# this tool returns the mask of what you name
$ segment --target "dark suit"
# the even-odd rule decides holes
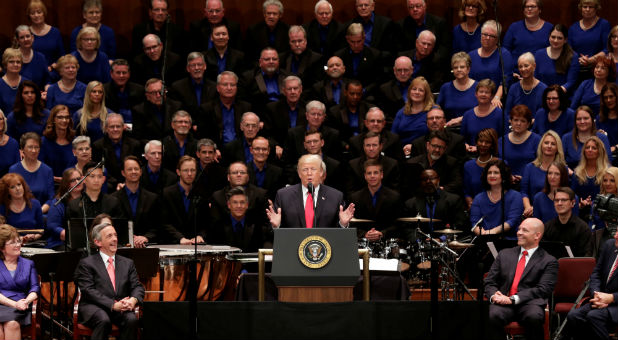
[[[263,75],[261,69],[257,68],[257,69],[245,72],[242,76],[238,87],[239,89],[239,97],[251,103],[251,104],[255,113],[262,116],[266,106],[268,103],[275,100],[270,100],[267,90],[266,83]],[[275,75],[277,80],[279,95],[277,100],[284,99],[282,92],[285,78],[291,75],[291,74],[281,68]]]
[[[441,62],[436,54],[432,52],[430,55],[420,60],[416,60],[416,49],[400,52],[398,56],[407,56],[412,60],[414,67],[414,72],[412,76],[414,78],[421,76],[425,77],[430,86],[433,93],[439,92],[441,87],[448,78],[447,77],[448,71],[445,65]]]
[[[464,137],[457,133],[451,131],[447,129],[444,130],[448,138],[445,154],[453,157],[458,159],[462,165],[467,159],[467,153],[465,147],[465,142]],[[412,141],[411,153],[412,157],[420,155],[427,155],[426,138],[429,136],[425,136],[419,137]]]
[[[398,47],[396,42],[400,37],[397,24],[387,17],[375,14],[374,12],[372,35],[370,46],[376,49],[391,55],[395,53]],[[364,21],[359,15],[352,20],[353,23],[359,23],[364,24]]]
[[[107,339],[111,330],[112,322],[120,327],[120,335],[117,339],[137,339],[138,321],[133,312],[120,312],[112,311],[112,307],[115,302],[127,297],[135,297],[140,304],[143,300],[145,291],[139,280],[136,269],[132,260],[118,255],[115,256],[115,291],[106,268],[107,266],[98,252],[80,260],[74,275],[74,279],[81,292],[81,298],[79,302],[79,321],[93,329],[92,339]]]
[[[290,51],[286,52],[280,54],[280,67],[291,74],[298,76],[302,80],[302,84],[306,84],[307,87],[312,84],[317,80],[322,78],[324,74],[323,69],[323,59],[322,55],[309,49],[305,49],[300,55],[296,55]],[[297,71],[293,73],[292,66],[293,62],[296,58],[297,62]]]
[[[226,61],[225,70],[234,72],[238,76],[242,75],[242,74],[247,68],[245,59],[245,55],[242,51],[234,49],[228,47],[225,54]],[[219,74],[218,63],[219,57],[218,53],[214,47],[203,53],[204,54],[207,66],[205,77],[211,81],[216,82],[217,75]]]
[[[68,220],[75,218],[84,218],[84,209],[82,206],[82,198],[85,205],[86,217],[89,218],[93,218],[102,213],[109,214],[113,219],[118,218],[126,218],[121,209],[120,204],[117,198],[111,195],[100,193],[97,202],[92,202],[84,190],[81,197],[78,197],[70,201],[66,210],[66,216]]]
[[[427,224],[422,225],[423,231],[427,233],[446,228],[447,223],[452,229],[465,230],[470,230],[467,227],[469,223],[465,214],[466,208],[464,204],[465,202],[460,196],[447,192],[443,190],[439,190],[437,194],[427,197],[424,193],[420,193],[404,202],[404,216],[415,216],[419,215],[425,217],[429,217],[427,213],[429,211],[433,214],[432,218],[441,220],[441,222],[434,222],[431,227]],[[434,203],[430,203],[432,199],[436,204],[434,209]]]
[[[321,102],[325,105],[327,110],[336,105],[338,105],[335,99],[333,91],[333,87],[332,82],[330,78],[325,79],[315,83],[311,88],[311,97]],[[348,81],[347,77],[340,80],[341,87],[340,98],[340,103],[344,102],[344,90]],[[308,85],[305,87],[308,88]]]
[[[262,50],[266,47],[272,47],[279,53],[284,52],[289,50],[289,39],[288,35],[289,25],[279,20],[272,32],[274,35],[274,43],[270,44],[269,37],[270,29],[264,21],[262,21],[249,27],[246,31],[246,38],[244,46],[247,58],[250,60],[255,62],[259,57]]]
[[[135,216],[133,216],[127,193],[125,187],[111,195],[118,199],[124,215],[133,222],[133,234],[137,236],[145,236],[151,244],[157,242],[157,237],[160,233],[161,225],[161,214],[162,208],[158,195],[142,188],[139,188],[138,195],[137,206]]]
[[[371,193],[367,187],[353,193],[349,196],[350,202],[355,204],[355,217],[361,219],[367,219],[375,221],[377,223],[360,223],[354,226],[358,229],[358,233],[359,237],[363,237],[366,232],[372,228],[382,232],[385,238],[395,237],[399,237],[395,223],[395,219],[399,217],[401,213],[401,202],[399,193],[386,187],[382,186],[377,193],[376,203],[375,207],[372,202]]]
[[[436,171],[440,178],[440,186],[444,188],[447,191],[456,194],[460,194],[462,191],[462,187],[463,183],[461,165],[457,159],[446,154],[445,154],[431,165],[430,165],[427,155],[421,155],[408,159],[404,166],[404,177],[407,181],[404,185],[408,192],[413,193],[414,189],[418,187],[418,180],[422,171],[428,169],[432,169]]]
[[[349,193],[360,190],[367,185],[364,176],[364,163],[367,159],[363,155],[349,161],[349,167],[350,171],[348,176],[347,191]],[[379,160],[383,167],[383,176],[382,185],[390,188],[394,190],[400,190],[399,183],[400,185],[401,174],[398,162],[394,159],[387,156],[380,156]]]
[[[131,65],[132,79],[139,84],[145,84],[148,79],[153,78],[162,79],[163,55],[156,61],[152,60],[143,53],[142,53],[134,58],[132,66]],[[168,52],[167,55],[165,75],[165,84],[168,86],[177,80],[181,79],[185,75],[184,62],[178,54],[172,52]]]
[[[541,248],[538,249],[531,255],[519,281],[516,294],[519,298],[519,303],[515,305],[503,305],[491,304],[489,312],[489,322],[495,334],[503,333],[503,326],[516,319],[526,330],[526,339],[543,339],[544,308],[552,292],[557,280],[558,270],[558,262],[554,257]],[[485,287],[484,294],[489,300],[498,290],[507,297],[514,278],[521,249],[518,245],[517,247],[502,250],[494,261],[485,280]]]
[[[212,194],[216,191],[224,188],[227,182],[227,170],[219,163],[212,163],[207,165],[206,169],[202,172],[202,168],[200,163],[198,160],[198,174],[194,183],[194,188],[203,200],[210,200]]]
[[[357,115],[358,123],[358,131],[355,131],[353,129],[350,125],[350,119],[351,113],[348,107],[344,101],[338,105],[331,107],[328,112],[328,125],[338,130],[341,138],[344,141],[348,141],[352,136],[353,138],[355,132],[358,134],[366,129],[364,122],[367,111],[375,105],[373,105],[361,99],[355,113]]]
[[[570,312],[567,317],[569,330],[572,330],[575,339],[609,339],[609,332],[614,333],[618,322],[618,304],[615,302],[610,304],[607,308],[602,308],[592,309],[590,303]],[[618,279],[616,271],[608,281],[608,278],[613,264],[618,253],[616,248],[614,239],[609,239],[603,244],[600,254],[593,272],[591,273],[589,292],[592,297],[595,292],[600,292],[612,294],[614,301],[618,301]]]
[[[242,133],[239,138],[237,138],[230,142],[224,145],[222,152],[223,160],[224,165],[228,165],[234,162],[240,162],[245,163],[247,162],[246,155],[245,151],[248,151],[250,146],[247,142]]]
[[[264,116],[265,133],[274,138],[278,145],[283,146],[284,144],[288,129],[292,127],[291,124],[289,114],[290,107],[285,97],[278,101],[269,103],[266,106],[266,110]],[[306,114],[306,104],[300,100],[296,105],[297,115],[296,126],[307,125]]]
[[[288,130],[287,138],[285,143],[283,159],[285,164],[296,164],[299,158],[305,153],[304,142],[305,133],[307,129],[307,126],[297,126]],[[322,125],[320,129],[323,138],[325,142],[322,150],[324,154],[336,159],[340,159],[341,155],[341,141],[338,131],[330,127]]]
[[[247,213],[253,216],[266,219],[267,197],[266,198],[267,191],[252,184],[247,184],[245,187],[245,192],[249,200],[249,206]],[[210,202],[210,210],[213,222],[226,218],[230,213],[227,204],[226,196],[228,191],[231,189],[229,185],[213,193]]]
[[[264,182],[261,188],[267,191],[267,198],[271,200],[275,197],[277,191],[281,188],[285,186],[285,177],[283,174],[283,169],[275,165],[270,163],[266,163],[264,171]],[[253,162],[249,162],[247,166],[249,174],[249,183],[259,187],[257,181],[255,170],[255,166]]]
[[[189,113],[194,121],[199,113],[199,107],[209,101],[215,98],[217,94],[216,89],[216,83],[208,79],[204,78],[202,82],[202,87],[200,101],[198,104],[192,80],[190,77],[186,77],[173,83],[170,89],[170,97],[176,100],[182,104],[181,108]]]
[[[452,43],[450,34],[451,30],[443,18],[427,13],[425,16],[425,28],[433,33],[436,37],[436,41],[434,49],[441,63],[445,63],[449,61]],[[400,51],[408,50],[414,48],[417,36],[416,30],[417,24],[410,16],[407,16],[398,22],[402,36],[401,40],[402,44],[399,48]]]
[[[119,96],[120,91],[117,85],[112,81],[105,84],[104,83],[105,99],[106,106],[114,112],[121,113],[120,109],[125,109],[132,110],[133,107],[139,104],[144,100],[145,96],[145,91],[143,85],[138,84],[133,82],[127,82],[124,92],[128,97],[128,103],[122,103]],[[122,106],[127,105],[124,107]]]
[[[211,37],[212,30],[212,26],[206,17],[201,19],[191,22],[189,26],[190,48],[191,51],[206,51],[208,48],[208,44]],[[229,46],[237,50],[241,50],[242,42],[242,36],[239,24],[224,17],[221,21],[228,29],[229,41]]]
[[[399,135],[395,134],[388,130],[383,129],[381,133],[381,140],[383,149],[382,153],[386,156],[393,158],[399,161],[403,160],[404,156],[402,146],[400,140]],[[359,157],[364,154],[363,148],[363,144],[365,133],[361,133],[349,139],[349,147],[350,157],[354,158]]]
[[[197,129],[196,136],[199,138],[210,138],[218,144],[221,144],[223,139],[223,117],[220,98],[217,98],[200,106],[200,112],[198,118],[196,119]],[[252,105],[237,98],[232,105],[234,112],[234,120],[236,136],[242,136],[242,132],[240,129],[240,123],[242,115],[246,112],[252,111]]]
[[[148,171],[148,165],[144,165],[142,168],[142,175],[140,179],[140,187],[161,196],[164,188],[173,184],[178,181],[178,177],[175,171],[171,171],[166,169],[162,167],[160,168],[158,178],[156,182],[153,182],[150,177]]]
[[[244,252],[255,252],[264,247],[264,243],[269,239],[271,228],[264,218],[257,218],[251,215],[245,215],[244,225],[242,231],[235,232],[231,215],[228,214],[227,218],[224,217],[216,222],[209,228],[208,239],[208,244],[222,244],[240,248]]]
[[[182,27],[172,22],[162,24],[161,30],[157,30],[152,20],[136,24],[132,31],[132,56],[134,57],[143,52],[143,48],[142,39],[148,34],[154,34],[160,37],[164,50],[167,46],[167,50],[171,51],[183,57],[186,53],[185,33]]]
[[[92,160],[97,162],[103,159],[105,160],[104,164],[107,171],[107,178],[108,194],[116,191],[117,184],[124,182],[124,178],[121,173],[124,166],[123,162],[124,158],[131,155],[139,158],[142,155],[143,149],[140,142],[130,137],[124,136],[121,141],[120,159],[116,158],[115,150],[112,142],[106,134],[104,137],[94,142],[92,146]]]
[[[185,140],[184,149],[184,154],[180,155],[180,150],[174,135],[164,137],[162,141],[163,147],[163,160],[162,167],[163,167],[171,171],[175,171],[177,167],[177,163],[181,156],[187,155],[195,158],[197,149],[197,141],[190,133]]]
[[[345,38],[345,30],[346,26],[339,22],[334,20],[332,20],[326,28],[325,42],[321,42],[320,25],[316,19],[312,19],[309,23],[304,25],[307,37],[307,48],[323,55],[324,58],[323,63],[325,64],[328,58],[334,55],[334,52],[344,47],[346,43]]]
[[[341,162],[331,157],[322,154],[322,159],[326,166],[326,179],[324,180],[324,184],[343,192],[346,190],[346,181],[345,179],[348,173],[348,164],[345,162]],[[291,164],[287,164],[285,168],[285,175],[288,184],[296,184],[300,182],[297,169],[297,163],[293,163]]]
[[[182,193],[177,182],[165,188],[162,195],[163,217],[163,237],[160,237],[165,243],[178,244],[182,238],[190,239],[199,236],[206,240],[206,227],[209,221],[207,204],[202,199],[196,208],[193,200],[190,202],[188,211],[185,210]],[[197,222],[197,234],[195,236],[194,227]]]
[[[287,228],[306,228],[304,204],[301,183],[280,189],[277,193],[274,204],[275,211],[281,207],[281,223],[280,227]],[[318,228],[339,228],[339,205],[344,206],[343,195],[340,191],[325,185],[320,185],[317,197],[315,216],[317,219],[316,224]]]
[[[342,59],[346,70],[344,76],[349,79],[357,79],[362,83],[364,90],[365,96],[374,92],[379,84],[384,81],[385,76],[383,59],[380,51],[372,47],[365,46],[360,53],[360,60],[355,74],[353,64],[353,57],[349,46],[335,52],[335,55]]]
[[[165,100],[165,106],[160,108],[165,112],[161,112],[162,120],[159,120],[158,114],[159,108],[148,101],[143,102],[134,107],[133,112],[133,136],[144,144],[148,141],[154,139],[160,140],[165,136],[172,132],[171,123],[172,116],[176,111],[180,110],[181,103],[169,98]]]
[[[381,85],[380,86],[376,95],[378,105],[383,111],[386,117],[387,123],[387,127],[391,125],[397,112],[405,106],[404,96],[406,96],[408,90],[409,84],[404,84],[404,89],[403,94],[400,88],[401,83],[397,80],[393,79]]]

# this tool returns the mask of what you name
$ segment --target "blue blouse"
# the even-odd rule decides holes
[[[47,67],[48,65],[47,61],[45,57],[42,53],[33,50],[33,56],[32,60],[28,63],[23,63],[22,68],[20,74],[24,77],[31,80],[36,83],[41,91],[47,83],[48,84],[50,80],[50,75]]]
[[[91,81],[97,80],[102,83],[106,83],[111,80],[109,60],[108,56],[103,52],[99,51],[95,58],[92,62],[86,62],[78,51],[71,52],[71,54],[77,58],[79,65],[79,70],[77,76],[78,81],[87,84]]]
[[[116,43],[115,34],[112,28],[108,26],[102,24],[99,28],[100,40],[100,46],[98,50],[103,52],[113,60],[116,56]],[[70,39],[70,51],[77,51],[76,43],[76,39],[79,32],[83,27],[81,24],[73,29]]]
[[[52,169],[44,163],[42,161],[38,170],[31,172],[25,169],[20,160],[9,168],[9,172],[20,174],[26,182],[35,198],[40,202],[46,202],[54,196],[54,185]]]
[[[461,91],[457,89],[452,81],[442,84],[437,102],[437,103],[445,113],[446,119],[447,121],[451,119],[463,116],[463,113],[475,107],[478,103],[478,102],[475,96],[475,90],[478,83],[476,80],[473,85],[465,91]]]
[[[86,128],[87,131],[85,135],[89,136],[91,139],[91,141],[96,141],[104,136],[104,133],[102,127],[102,123],[100,118],[95,118],[88,121]],[[82,113],[82,109],[81,109],[74,113],[72,118],[75,126],[76,133],[82,136],[81,129],[80,120]],[[108,113],[114,113],[108,107]]]
[[[20,161],[21,157],[20,158],[19,146],[18,142],[13,138],[9,136],[9,139],[5,145],[0,146],[0,155],[2,155],[0,158],[0,177],[5,175],[8,171],[10,166]]]
[[[568,31],[568,42],[572,49],[581,55],[592,56],[605,49],[609,33],[611,29],[610,23],[606,19],[600,18],[595,25],[585,31],[581,28],[579,20],[572,24]]]
[[[545,223],[557,217],[558,216],[555,210],[554,202],[550,199],[548,195],[541,191],[537,193],[534,197],[533,210],[533,216],[539,219]],[[575,200],[576,204],[574,206],[572,210],[573,215],[579,215],[579,198],[576,194]]]
[[[464,192],[466,198],[468,197],[473,198],[479,193],[483,191],[482,183],[481,179],[483,168],[477,164],[475,159],[471,159],[464,163],[464,172],[463,176]]]
[[[562,136],[562,142],[566,161],[568,166],[573,169],[578,165],[581,155],[583,143],[576,139],[576,146],[573,145],[573,133],[572,131]],[[610,146],[608,138],[606,135],[600,132],[597,132],[596,135],[604,144],[606,151],[610,150]],[[611,164],[612,158],[611,152],[607,152],[608,158]]]
[[[59,29],[55,27],[51,27],[50,31],[46,34],[42,36],[34,35],[34,40],[32,48],[36,51],[40,52],[44,55],[46,60],[49,65],[56,62],[59,58],[65,54],[62,37]]]
[[[3,78],[0,78],[0,108],[5,114],[13,111],[13,109],[18,87],[13,88],[7,84]],[[25,80],[28,80],[24,77],[21,77],[20,84]]]
[[[547,88],[547,85],[540,81],[529,93],[525,93],[519,81],[510,86],[505,106],[505,113],[508,115],[513,107],[516,105],[521,104],[525,105],[529,108],[531,112],[535,112],[542,107],[542,98],[544,90]]]
[[[618,118],[611,119],[607,119],[602,123],[597,115],[596,123],[596,127],[606,132],[610,145],[618,145]],[[611,152],[609,149],[605,151]]]
[[[452,43],[452,52],[453,54],[461,51],[465,52],[469,52],[473,50],[481,47],[481,25],[479,25],[472,35],[467,32],[458,24],[453,28]]]
[[[64,170],[75,165],[77,161],[75,156],[73,155],[71,142],[65,145],[58,145],[55,141],[47,139],[46,137],[42,137],[41,151],[39,155],[39,159],[50,167],[51,167],[54,176],[61,177]]]
[[[496,130],[499,136],[502,135],[506,123],[503,122],[502,111],[499,107],[496,107],[490,114],[484,117],[477,117],[473,108],[464,113],[461,126],[460,134],[464,137],[467,144],[471,145],[475,145],[478,132],[483,129],[488,128],[492,128]]]
[[[500,137],[498,141],[499,156],[506,161],[510,168],[513,175],[523,175],[523,171],[525,166],[536,158],[536,152],[538,144],[542,138],[536,133],[531,133],[529,137],[521,144],[513,144],[507,136],[504,141],[505,149],[506,153],[503,153],[502,146],[502,139],[505,137]]]
[[[526,197],[532,201],[537,193],[543,190],[545,184],[545,180],[547,175],[547,171],[540,168],[536,166],[532,162],[525,165],[520,185],[520,190],[522,197]]]
[[[21,135],[27,132],[34,132],[41,136],[45,128],[46,123],[49,117],[50,111],[44,108],[42,111],[43,116],[38,124],[30,117],[26,117],[26,121],[20,124],[16,121],[14,112],[9,113],[7,117],[7,134],[17,140],[21,137]]]
[[[73,113],[79,109],[83,107],[84,97],[86,89],[86,85],[78,80],[72,91],[68,93],[63,92],[59,87],[58,83],[55,83],[49,86],[47,93],[47,102],[46,107],[51,110],[55,106],[59,104],[66,105],[69,109],[70,113]]]
[[[585,200],[589,197],[594,201],[596,195],[600,193],[600,185],[595,183],[597,177],[590,178],[587,177],[585,182],[580,183],[579,179],[574,173],[571,178],[571,187],[576,194],[580,197]]]
[[[485,190],[474,197],[470,212],[470,220],[472,225],[479,221],[481,217],[486,216],[481,225],[483,229],[488,230],[502,224],[502,199],[494,204],[489,198]],[[516,239],[516,234],[520,221],[520,217],[523,212],[523,204],[521,194],[514,190],[509,190],[504,194],[505,212],[505,222],[511,226],[511,229],[504,235],[506,239],[512,240]]]
[[[30,208],[26,205],[25,209],[21,213],[9,212],[7,217],[7,207],[0,204],[0,215],[4,215],[7,220],[7,224],[11,225],[17,229],[39,229],[44,228],[43,213],[42,215],[41,205],[38,200],[33,198],[31,202],[32,207]]]
[[[573,96],[570,107],[575,111],[578,107],[582,105],[586,105],[590,107],[595,115],[597,115],[599,111],[600,107],[600,96],[594,92],[594,79],[585,79],[579,86],[576,90]]]
[[[545,84],[550,85],[557,84],[566,88],[568,93],[573,93],[574,88],[577,83],[579,68],[578,55],[574,52],[567,72],[563,74],[558,74],[556,71],[556,60],[551,59],[548,55],[546,48],[538,49],[534,54],[536,64],[535,73],[535,77]]]
[[[54,205],[58,200],[57,198],[53,198],[47,202],[50,208],[47,214],[46,227],[49,236],[47,240],[46,248],[53,248],[64,243],[60,238],[60,234],[66,227],[65,218],[65,204],[62,202],[55,206]]]
[[[402,145],[409,144],[415,139],[428,133],[428,130],[426,120],[427,111],[422,111],[416,114],[407,115],[403,113],[403,108],[397,112],[393,122],[391,131],[399,135]]]
[[[548,22],[544,22],[543,26],[539,30],[531,31],[526,28],[524,20],[520,20],[511,24],[506,32],[503,42],[503,46],[511,52],[514,61],[516,62],[520,55],[526,52],[530,52],[533,53],[539,49],[549,46],[549,38],[553,25]]]
[[[574,126],[574,120],[575,114],[574,109],[568,108],[563,112],[560,115],[554,122],[550,122],[548,118],[548,112],[542,107],[536,112],[535,116],[534,123],[532,127],[532,131],[540,135],[542,135],[549,130],[553,130],[560,136],[572,131]]]
[[[478,81],[488,78],[492,80],[496,85],[497,89],[502,83],[502,70],[500,66],[500,57],[497,49],[488,57],[480,57],[477,49],[469,53],[471,60],[471,67],[469,77]],[[502,50],[502,55],[504,63],[504,69],[507,81],[511,78],[511,74],[514,67],[513,59],[510,52],[503,47]]]

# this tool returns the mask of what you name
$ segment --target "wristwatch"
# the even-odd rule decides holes
[[[514,296],[515,295],[509,297],[510,301],[511,299],[512,304],[515,304],[516,301]]]

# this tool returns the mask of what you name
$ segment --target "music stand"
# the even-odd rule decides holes
[[[118,248],[116,254],[132,259],[135,265],[139,278],[146,279],[155,277],[159,270],[159,248]]]
[[[71,218],[68,222],[68,226],[66,242],[67,248],[70,250],[76,250],[86,248],[86,232],[84,228],[84,218]],[[113,218],[112,223],[118,235],[118,244],[121,245],[130,244],[128,220],[123,218]],[[90,232],[94,218],[87,218],[86,222],[88,226],[88,232]]]
[[[563,242],[555,241],[541,241],[539,245],[542,248],[557,259],[565,257],[572,257],[567,250],[566,246]]]
[[[52,253],[35,254],[30,258],[35,264],[36,269],[41,278],[41,282],[50,282],[50,338],[54,339],[53,335],[54,321],[53,309],[54,301],[54,281],[58,282],[58,288],[61,281],[68,282],[73,281],[74,273],[81,256],[80,252],[56,252]],[[59,312],[63,312],[61,307]],[[65,291],[65,300],[67,297]],[[59,298],[59,307],[61,306]],[[63,327],[62,323],[58,324]]]

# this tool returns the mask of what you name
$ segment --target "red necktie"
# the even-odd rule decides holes
[[[312,228],[313,226],[314,215],[313,204],[313,199],[311,193],[309,192],[307,196],[306,202],[305,205],[305,212],[306,228]]]
[[[108,259],[107,271],[113,286],[115,292],[116,289],[115,286],[115,271],[113,263],[113,259],[114,258],[110,257]]]
[[[618,257],[617,257],[614,262],[609,275],[607,279],[607,283],[611,279],[618,266]]]
[[[509,296],[515,295],[517,292],[518,284],[525,268],[526,262],[526,257],[529,253],[525,250],[524,250],[520,259],[517,265],[514,279],[511,287],[509,292]]]

